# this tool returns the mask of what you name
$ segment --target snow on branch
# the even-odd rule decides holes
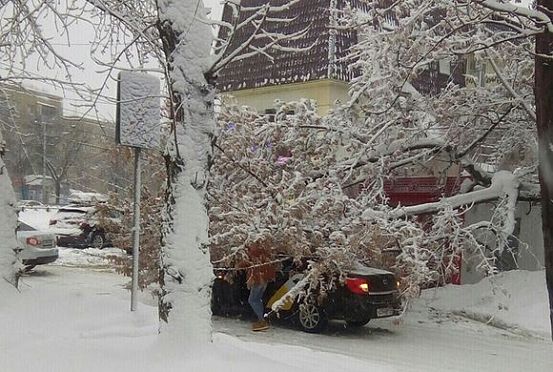
[[[502,12],[524,17],[533,21],[537,23],[538,25],[546,27],[549,32],[553,34],[553,24],[551,18],[545,13],[539,10],[536,10],[510,3],[508,3],[492,0],[473,0],[473,2],[479,4],[484,7],[491,10]]]
[[[272,312],[277,312],[289,303],[295,301],[297,297],[298,297],[315,275],[315,271],[312,270],[304,277],[299,281],[284,295],[278,300],[272,304],[271,308]]]
[[[214,47],[215,53],[209,72],[213,76],[230,63],[252,57],[256,55],[265,55],[271,62],[272,58],[271,52],[277,51],[284,52],[298,52],[307,51],[313,47],[309,46],[302,48],[291,48],[286,45],[291,41],[301,39],[307,34],[309,26],[296,31],[282,31],[276,32],[268,30],[283,29],[282,27],[275,28],[275,25],[284,25],[294,20],[286,12],[301,0],[292,0],[280,5],[274,5],[267,3],[257,6],[247,7],[233,1],[225,1],[225,9],[223,13],[223,20],[215,22],[219,28],[217,41]]]
[[[449,197],[443,197],[440,201],[405,207],[400,207],[389,213],[386,217],[391,218],[400,218],[415,215],[434,213],[442,209],[444,205],[456,208],[494,200],[506,196],[509,201],[509,208],[514,209],[517,199],[520,182],[516,175],[507,171],[498,171],[492,178],[491,185],[487,188]],[[384,217],[383,213],[370,210],[363,212],[363,218],[370,219],[377,217]]]

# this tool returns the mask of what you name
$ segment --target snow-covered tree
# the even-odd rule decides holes
[[[9,176],[6,168],[2,159],[5,144],[3,140],[2,134],[0,131],[0,243],[0,267],[2,278],[15,286],[18,284],[18,270],[15,265],[16,258],[15,255],[15,250],[17,247],[17,243],[15,235],[16,221],[16,215],[14,206],[15,202],[15,197]]]
[[[351,54],[352,67],[356,72],[348,104],[324,118],[317,118],[310,102],[281,105],[274,122],[234,107],[223,113],[214,169],[214,178],[210,188],[213,251],[221,260],[232,260],[248,240],[260,237],[270,242],[272,250],[295,255],[314,253],[325,262],[335,262],[343,269],[353,258],[379,261],[378,253],[366,258],[359,252],[370,252],[377,238],[380,248],[395,242],[401,250],[396,268],[416,286],[436,277],[437,271],[452,271],[452,260],[460,250],[481,255],[483,268],[493,273],[494,266],[477,236],[484,230],[490,230],[498,241],[497,247],[502,250],[514,229],[514,209],[516,200],[539,200],[537,136],[533,86],[534,74],[533,37],[547,30],[548,19],[542,12],[499,1],[420,1],[374,1],[344,12],[337,28],[356,28],[360,41]],[[385,181],[398,176],[415,174],[425,168],[441,178],[455,172],[466,180],[457,194],[437,202],[401,208],[389,208],[384,190]],[[463,211],[472,204],[495,200],[496,210],[493,220],[467,226],[462,223]],[[445,79],[438,85],[440,72],[445,72]],[[414,218],[430,213],[434,216]]]
[[[346,120],[341,110],[325,117],[318,117],[314,102],[306,101],[278,104],[275,119],[236,107],[224,107],[220,117],[220,134],[215,145],[216,151],[209,189],[211,249],[216,262],[232,265],[241,259],[245,247],[250,241],[261,240],[276,261],[280,255],[295,257],[312,257],[311,271],[331,273],[341,276],[360,261],[370,265],[393,269],[404,279],[403,291],[410,295],[416,295],[422,285],[449,277],[455,272],[454,261],[464,247],[470,246],[475,250],[483,249],[472,233],[477,226],[462,226],[462,212],[454,208],[468,203],[464,200],[452,207],[446,201],[422,206],[430,211],[440,211],[432,217],[420,220],[408,216],[425,212],[406,208],[393,208],[387,205],[387,197],[383,189],[392,153],[386,156],[387,150],[381,145],[377,163],[355,169],[351,166],[353,161],[366,152],[363,121]],[[316,275],[318,281],[310,283],[317,286],[335,285],[324,280],[337,276]],[[363,179],[362,187],[353,188],[351,179]],[[497,199],[500,189],[491,196]],[[494,270],[488,261],[487,269]],[[487,189],[481,192],[494,192]]]
[[[553,311],[553,274],[550,200],[548,192],[551,188],[548,175],[551,169],[549,158],[551,113],[549,109],[551,93],[548,83],[548,60],[552,51],[549,44],[552,30],[550,16],[553,5],[552,1],[540,1],[531,6],[508,1],[377,1],[371,3],[367,10],[345,18],[344,25],[355,25],[365,37],[361,39],[357,52],[359,57],[358,66],[363,72],[355,83],[353,104],[366,105],[363,109],[367,116],[381,125],[388,122],[389,117],[378,119],[379,115],[392,113],[402,106],[402,95],[418,77],[426,78],[423,73],[444,63],[454,63],[460,58],[475,66],[468,72],[477,72],[477,76],[467,76],[475,81],[464,87],[448,86],[436,94],[414,98],[414,102],[405,106],[411,115],[418,111],[419,118],[408,124],[407,136],[419,140],[420,132],[424,138],[438,135],[451,159],[471,174],[476,186],[488,187],[490,193],[494,188],[505,201],[497,204],[502,223],[494,226],[503,241],[514,227],[514,203],[517,198],[539,199],[537,172],[539,163],[546,268],[551,307]],[[462,197],[454,198],[454,202],[478,202],[491,196],[483,192],[475,191]],[[386,97],[382,105],[373,105],[375,87],[380,88]],[[478,169],[478,162],[494,166],[495,174],[487,174]],[[362,96],[369,96],[364,102]]]
[[[535,116],[532,87],[533,73],[531,54],[526,51],[532,40],[520,40],[508,23],[516,24],[514,19],[501,19],[475,3],[467,5],[450,1],[420,2],[399,2],[391,6],[383,2],[374,4],[365,12],[353,12],[343,18],[343,26],[355,26],[361,38],[352,56],[359,73],[352,86],[352,98],[349,104],[352,110],[361,112],[369,133],[371,156],[385,164],[381,174],[392,175],[401,172],[401,168],[423,165],[437,159],[443,172],[457,168],[469,175],[472,183],[459,190],[465,194],[438,203],[409,207],[394,213],[394,217],[434,212],[449,204],[455,208],[485,201],[506,199],[497,203],[497,220],[475,225],[474,229],[490,228],[498,237],[498,249],[502,250],[513,230],[515,204],[519,196],[536,200],[540,196],[536,174],[537,166]],[[361,169],[374,166],[363,153],[353,164]],[[519,26],[524,27],[525,21],[520,19]],[[384,155],[378,147],[387,149]]]
[[[256,40],[254,49],[248,42],[244,49],[252,48],[252,56],[260,52],[270,56],[271,48],[277,48],[281,40],[301,36],[301,32],[276,35],[265,32],[264,23],[278,21],[279,8],[268,5],[257,8],[242,9],[235,1],[228,1],[224,4],[235,14],[233,23],[207,21],[202,2],[160,1],[149,2],[91,1],[95,6],[111,18],[119,21],[120,27],[124,27],[130,36],[128,45],[138,45],[139,56],[155,56],[162,67],[168,86],[169,116],[171,120],[171,130],[168,148],[165,153],[168,181],[166,200],[167,206],[161,257],[163,269],[160,305],[160,318],[169,322],[176,333],[192,329],[198,340],[210,339],[210,289],[212,273],[207,245],[208,222],[205,195],[211,156],[211,145],[216,132],[213,103],[215,92],[212,84],[218,70],[236,57],[231,53],[225,53],[236,31],[247,32]],[[216,52],[211,55],[212,24],[221,28],[215,44]],[[243,11],[251,12],[251,16],[246,21],[238,22],[238,14]],[[113,67],[127,51],[125,47],[108,65]],[[104,30],[106,35],[113,35],[113,26]]]
[[[26,2],[15,0],[2,3],[9,15],[2,31],[1,47],[6,49],[6,60],[25,59],[30,52],[36,52],[44,59],[46,67],[61,68],[69,75],[74,65],[71,60],[57,53],[49,38],[40,33],[40,20],[51,16],[59,23],[61,35],[69,31],[72,20],[86,21],[94,26],[95,36],[91,43],[91,57],[97,64],[106,68],[105,82],[100,90],[86,93],[94,93],[91,107],[97,102],[109,80],[121,69],[128,69],[129,65],[140,70],[159,72],[164,76],[167,87],[168,106],[167,110],[171,125],[169,142],[165,154],[168,182],[161,258],[163,267],[160,318],[169,321],[176,334],[193,333],[196,341],[210,340],[210,289],[212,273],[207,246],[208,221],[204,196],[207,183],[211,154],[211,145],[215,135],[213,103],[215,94],[212,84],[218,70],[236,57],[226,51],[237,31],[251,33],[250,41],[242,47],[253,54],[262,53],[268,56],[279,47],[282,40],[301,37],[302,31],[277,34],[267,32],[264,27],[266,22],[278,22],[278,12],[282,7],[268,5],[242,9],[238,2],[230,0],[224,2],[233,15],[230,22],[214,22],[207,19],[202,1],[153,0],[148,1],[94,0],[84,2],[76,1],[61,5],[54,1],[36,1]],[[213,26],[222,29],[215,44],[216,52],[211,54]],[[247,20],[239,21],[238,14],[243,11],[251,15]],[[10,69],[12,78],[27,77],[25,73],[17,75]],[[54,82],[61,84],[71,82],[67,80]]]

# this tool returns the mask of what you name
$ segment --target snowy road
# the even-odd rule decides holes
[[[433,372],[456,371],[553,372],[553,345],[550,341],[537,338],[516,335],[476,322],[453,316],[449,317],[418,311],[409,314],[400,326],[386,320],[370,322],[368,326],[356,330],[346,329],[339,323],[332,323],[328,332],[322,335],[313,335],[300,332],[286,324],[277,325],[265,333],[253,333],[249,331],[249,323],[234,319],[214,318],[214,331],[237,337],[242,341],[273,345],[293,345],[350,356],[380,365],[391,367],[392,372],[416,371]],[[112,297],[111,302],[120,303],[124,311],[117,317],[117,330],[110,326],[105,329],[97,324],[79,323],[67,331],[67,337],[78,330],[81,338],[92,339],[113,335],[120,337],[137,325],[128,320],[126,311],[129,294],[124,288],[129,279],[107,272],[59,266],[39,267],[36,272],[23,279],[23,294],[32,292],[37,303],[48,301],[47,296],[58,294],[80,299],[74,309],[68,309],[73,313],[79,313],[85,318],[84,309],[92,309],[101,298]],[[140,311],[139,333],[145,336],[156,332],[155,299],[144,293]],[[36,309],[37,316],[32,318],[30,329],[45,328],[40,318],[45,309]],[[59,330],[65,320],[59,319],[60,325],[54,317],[46,327]],[[343,371],[353,370],[345,364]],[[0,341],[0,350],[4,349]]]
[[[553,344],[548,341],[510,334],[479,323],[457,318],[443,320],[441,324],[435,323],[442,320],[423,320],[422,314],[410,314],[402,325],[396,326],[387,321],[372,322],[358,330],[345,329],[339,322],[331,324],[329,331],[323,335],[312,335],[300,332],[292,328],[274,327],[267,333],[255,334],[249,331],[247,322],[231,319],[215,318],[214,329],[247,340],[261,342],[300,345],[319,350],[339,353],[394,366],[398,372],[409,371],[440,372],[449,371],[528,372],[533,371],[548,372],[553,371]]]

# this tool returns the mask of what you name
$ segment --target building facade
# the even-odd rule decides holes
[[[109,166],[115,151],[114,124],[84,117],[72,117],[63,115],[63,98],[54,95],[11,85],[1,85],[0,90],[0,125],[6,144],[5,162],[17,196],[21,199],[33,199],[49,204],[61,203],[72,189],[104,193],[112,189],[108,181],[111,170]]]
[[[348,51],[356,42],[356,36],[352,31],[344,30],[339,31],[331,27],[335,21],[336,12],[346,6],[346,0],[304,0],[272,12],[264,22],[263,27],[269,33],[285,35],[278,48],[272,48],[269,53],[260,53],[244,59],[239,58],[222,69],[217,75],[217,86],[224,94],[224,99],[232,99],[236,104],[249,106],[262,113],[272,109],[277,99],[287,102],[307,98],[317,101],[320,114],[325,115],[338,99],[343,102],[347,100],[348,83],[355,73],[348,68],[349,63],[346,59]],[[229,55],[247,43],[253,31],[252,26],[239,29],[231,39],[226,53]],[[262,47],[266,41],[261,39],[252,41],[250,45],[240,53],[244,55]],[[253,9],[266,3],[266,0],[242,0],[241,6]],[[223,21],[232,22],[232,9],[227,6],[223,12]],[[288,1],[285,0],[273,0],[269,3],[276,8]],[[243,12],[240,16],[240,21],[250,16],[253,12]],[[366,6],[361,2],[353,1],[355,6]],[[222,38],[229,37],[223,33]]]

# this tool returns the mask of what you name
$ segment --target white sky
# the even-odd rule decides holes
[[[207,8],[211,8],[212,10],[211,18],[217,19],[220,18],[220,17],[222,10],[221,0],[204,0],[204,3]]]

